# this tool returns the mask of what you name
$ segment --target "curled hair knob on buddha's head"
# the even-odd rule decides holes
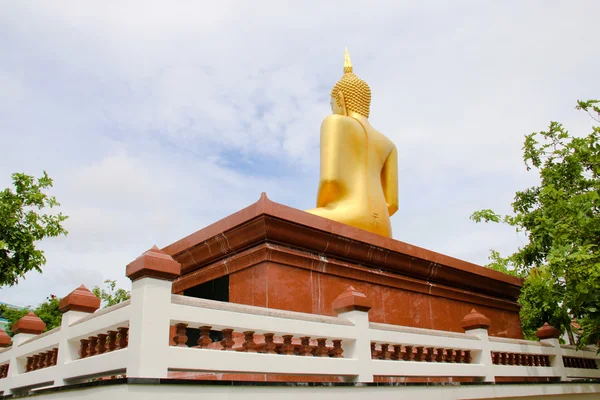
[[[371,91],[367,83],[359,78],[353,72],[353,68],[348,51],[346,48],[344,59],[344,74],[340,80],[336,83],[332,90],[331,95],[335,100],[338,106],[345,107],[347,111],[351,111],[368,118],[370,113]]]

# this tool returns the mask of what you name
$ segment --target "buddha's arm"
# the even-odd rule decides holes
[[[392,216],[398,209],[398,176],[397,153],[396,147],[394,146],[388,156],[384,164],[381,174],[381,181],[383,190],[387,205],[389,215]]]
[[[342,139],[345,127],[343,116],[331,115],[324,120],[321,127],[320,150],[320,180],[317,198],[317,207],[324,207],[331,203],[338,201],[346,191],[342,183],[340,167],[342,168],[340,157],[341,137]]]

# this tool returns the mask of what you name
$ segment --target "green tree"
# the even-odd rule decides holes
[[[11,336],[14,336],[11,330],[11,326],[21,318],[32,311],[41,319],[43,320],[46,325],[46,331],[56,328],[61,325],[62,314],[59,309],[59,305],[60,299],[53,295],[50,295],[46,300],[46,301],[40,304],[35,308],[30,307],[30,306],[20,310],[8,307],[5,305],[0,305],[0,315],[9,321],[6,332]]]
[[[539,173],[540,184],[516,193],[512,206],[513,214],[502,216],[488,209],[475,212],[471,218],[477,222],[502,222],[515,227],[527,236],[528,243],[511,255],[502,259],[498,253],[492,255],[492,266],[496,269],[504,268],[516,275],[526,277],[519,301],[522,305],[521,318],[525,335],[529,338],[545,321],[564,331],[571,331],[573,320],[581,327],[573,329],[578,336],[577,345],[600,344],[600,126],[592,126],[592,132],[585,137],[573,136],[558,122],[551,122],[547,131],[527,135],[524,144],[524,161],[528,171],[534,169]],[[597,100],[578,101],[576,108],[587,112],[596,122],[600,122],[600,108]]]
[[[14,193],[9,187],[0,192],[0,287],[5,285],[12,286],[29,271],[36,270],[41,273],[41,266],[47,262],[43,251],[36,248],[34,243],[47,237],[54,237],[68,234],[61,224],[68,218],[60,213],[53,215],[41,213],[44,208],[52,208],[60,205],[54,196],[48,196],[44,191],[53,186],[53,181],[44,170],[43,176],[36,180],[33,176],[20,173],[12,174]]]
[[[131,296],[130,291],[120,288],[116,288],[116,280],[104,280],[105,288],[101,288],[97,286],[92,289],[93,294],[97,297],[101,299],[102,308],[111,307],[109,306],[115,305],[129,299]]]

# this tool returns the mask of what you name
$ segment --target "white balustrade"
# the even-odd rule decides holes
[[[14,339],[13,346],[0,351],[0,377],[0,390],[5,394],[16,393],[42,387],[67,385],[100,377],[125,374],[129,377],[164,378],[175,372],[284,374],[341,377],[347,381],[371,382],[377,377],[469,377],[476,381],[492,381],[497,378],[524,377],[546,378],[565,381],[580,378],[600,378],[599,359],[595,349],[580,350],[559,344],[557,339],[545,339],[540,342],[488,337],[487,329],[475,328],[459,333],[413,328],[369,322],[367,311],[353,310],[341,312],[337,317],[324,316],[198,299],[171,294],[171,282],[150,277],[135,279],[132,300],[91,314],[77,311],[65,312],[61,327],[37,336],[22,334]],[[186,332],[191,333],[193,328],[200,331],[199,343],[188,343]],[[36,355],[43,360],[44,368],[30,369]],[[122,340],[129,327],[129,342],[115,348],[115,340]],[[100,347],[97,343],[107,339],[103,354],[95,354]],[[90,337],[95,348],[85,353]],[[115,336],[118,329],[123,333],[119,339]],[[171,327],[177,327],[177,334],[173,335]]]

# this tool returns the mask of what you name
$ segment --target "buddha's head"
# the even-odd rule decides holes
[[[359,78],[353,73],[353,69],[347,49],[346,48],[344,63],[344,74],[340,80],[334,86],[331,93],[331,104],[333,113],[344,115],[351,111],[368,118],[370,113],[371,91],[367,83]]]

